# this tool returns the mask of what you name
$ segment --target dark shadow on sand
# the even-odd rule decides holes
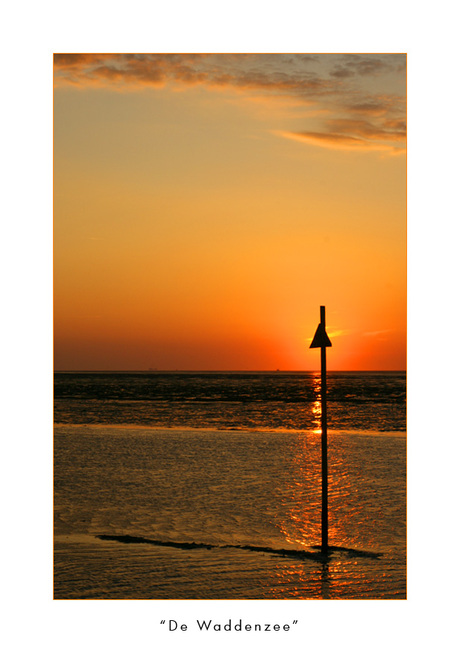
[[[267,553],[301,560],[304,559],[316,561],[323,563],[328,561],[335,552],[350,558],[358,557],[373,558],[380,558],[382,554],[349,548],[334,546],[330,546],[327,554],[321,553],[320,547],[311,547],[320,550],[309,552],[309,551],[294,549],[278,549],[264,546],[246,545],[212,545],[203,543],[187,542],[176,542],[151,539],[137,536],[125,535],[114,535],[103,534],[96,536],[99,540],[112,541],[127,544],[149,544],[157,546],[170,547],[186,550],[195,549],[223,549],[227,548]]]

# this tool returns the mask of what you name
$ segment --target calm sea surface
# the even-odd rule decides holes
[[[330,373],[328,377],[329,473],[329,558],[321,558],[317,546],[321,540],[321,478],[319,374],[311,373],[56,373],[55,380],[55,599],[403,599],[406,595],[406,506],[405,373]]]

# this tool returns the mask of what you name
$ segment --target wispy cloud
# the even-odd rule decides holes
[[[280,132],[276,132],[281,136],[309,144],[332,149],[349,150],[380,151],[395,154],[404,152],[404,148],[398,148],[397,146],[380,141],[367,139],[357,135],[329,132]]]
[[[386,150],[395,153],[404,151],[405,138],[406,134],[405,127],[405,121],[396,119],[392,120],[384,118],[380,123],[347,118],[330,120],[324,122],[325,131],[282,132],[283,136],[321,146],[343,149]]]
[[[346,330],[332,329],[332,330],[328,328],[327,331],[329,337],[332,338],[336,338],[345,335],[346,335],[350,332],[344,331]]]
[[[380,339],[385,339],[385,338],[391,331],[390,329],[386,329],[384,330],[380,330],[369,332],[365,332],[363,335],[366,337],[376,337]]]
[[[375,76],[392,70],[395,63],[388,58],[362,55],[343,55],[342,61],[334,66],[330,73],[331,76],[338,78],[347,78],[355,76]]]
[[[77,86],[105,86],[130,91],[147,87],[163,87],[167,85],[178,88],[202,85],[215,90],[231,90],[237,93],[260,97],[290,100],[293,106],[305,105],[330,116],[323,123],[313,122],[313,112],[304,121],[305,129],[276,131],[280,135],[306,143],[332,148],[370,150],[403,151],[405,138],[405,97],[402,93],[388,92],[372,93],[366,85],[366,80],[374,80],[381,75],[387,85],[403,78],[405,58],[400,55],[360,55],[244,54],[223,55],[219,54],[55,54],[55,86],[70,84]]]
[[[370,140],[404,140],[405,136],[405,123],[402,121],[392,121],[384,120],[381,124],[365,120],[349,119],[336,119],[327,121],[326,125],[331,132],[336,132],[342,134],[353,134],[358,137]]]
[[[118,83],[127,86],[156,86],[168,83],[195,84],[204,84],[210,86],[301,94],[333,92],[334,82],[306,68],[300,69],[299,62],[311,62],[314,57],[299,60],[294,68],[287,63],[293,59],[288,59],[283,55],[227,55],[193,54],[55,54],[55,81],[57,85],[67,83],[82,85],[94,84],[103,85]]]

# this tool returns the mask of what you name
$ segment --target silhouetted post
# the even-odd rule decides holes
[[[322,506],[321,515],[322,533],[321,550],[324,555],[328,550],[328,471],[327,448],[327,399],[326,395],[327,391],[326,382],[326,347],[332,346],[325,327],[325,307],[320,305],[320,321],[311,344],[309,348],[321,348],[321,445],[322,467]]]

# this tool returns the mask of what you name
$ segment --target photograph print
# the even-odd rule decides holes
[[[402,53],[69,53],[54,53],[54,599],[233,600],[293,600],[406,599],[406,55]]]

